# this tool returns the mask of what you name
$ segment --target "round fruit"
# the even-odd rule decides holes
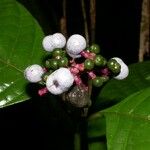
[[[30,82],[36,83],[37,82],[41,81],[41,78],[44,73],[44,71],[42,67],[36,64],[29,66],[25,69],[24,74],[26,79]]]
[[[45,61],[45,66],[46,68],[50,68],[51,66],[51,59],[49,59]]]
[[[127,65],[122,61],[123,60],[117,57],[112,58],[114,59],[120,64],[121,68],[119,74],[115,77],[113,78],[120,80],[121,80],[127,77],[129,73],[129,69]]]
[[[106,65],[106,60],[103,56],[99,55],[97,55],[94,60],[95,65],[98,66],[102,66]]]
[[[94,64],[93,60],[89,59],[86,59],[84,63],[84,65],[85,69],[90,70],[94,68]]]
[[[110,59],[107,64],[108,67],[112,72],[116,74],[120,72],[121,68],[120,64],[114,59]]]
[[[99,87],[102,86],[103,82],[101,78],[102,77],[97,77],[93,79],[92,82],[95,87]]]
[[[52,35],[49,35],[45,37],[44,38],[42,42],[42,43],[44,50],[49,51],[47,52],[52,52],[55,47],[54,46]]]
[[[106,82],[110,79],[109,78],[108,76],[101,76],[100,79],[101,77],[102,82]]]
[[[89,49],[90,51],[96,54],[98,54],[100,51],[100,46],[96,44],[92,44]]]
[[[52,53],[52,55],[54,58],[58,56],[62,56],[63,54],[63,53],[62,49],[58,48],[54,49],[54,51]]]
[[[66,38],[64,37],[65,36],[60,33],[56,33],[52,35],[52,39],[54,47],[55,48],[63,48],[65,46],[66,42]]]
[[[67,49],[67,53],[69,53],[73,55],[77,55],[78,54],[86,48],[86,41],[84,37],[78,34],[73,34],[75,35],[70,36],[68,40],[66,45]]]
[[[68,66],[68,58],[66,57],[62,58],[58,61],[59,68],[60,67],[64,67]]]
[[[54,69],[54,70],[58,68],[58,61],[54,59],[51,59],[50,66],[50,68]]]

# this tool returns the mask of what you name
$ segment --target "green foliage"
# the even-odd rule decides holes
[[[150,88],[148,88],[133,94],[128,97],[120,103],[119,104],[104,111],[103,112],[106,118],[106,122],[107,142],[108,150],[149,150],[150,148],[150,97]]]
[[[150,71],[149,67],[150,65],[150,61],[145,61],[145,62],[133,64],[129,66],[129,75],[126,79],[122,80],[117,80],[113,79],[110,81],[100,90],[96,99],[96,101],[93,107],[94,111],[99,111],[99,109],[102,109],[117,103],[119,102],[130,95],[138,91],[148,87],[150,86]]]
[[[146,62],[134,64],[130,66],[130,74],[128,78],[122,81],[113,80],[108,83],[102,90],[99,95],[95,106],[96,111],[100,105],[107,104],[104,102],[110,103],[113,101],[118,104],[104,110],[96,112],[89,117],[88,133],[88,137],[91,138],[104,136],[104,131],[106,130],[107,148],[109,150],[126,150],[131,149],[142,150],[146,150],[150,149],[150,134],[149,136],[150,129],[150,125],[149,127],[150,121],[149,117],[150,111],[150,69],[149,71],[150,62],[148,61]],[[106,119],[106,129],[104,125],[103,127],[104,122],[104,116]]]
[[[41,41],[43,37],[43,33],[40,27],[33,17],[29,13],[24,7],[15,1],[13,0],[0,0],[0,38],[0,93],[0,107],[3,107],[29,99],[29,97],[26,92],[27,83],[25,79],[24,78],[23,72],[25,68],[29,65],[38,63],[39,65],[42,61],[41,60],[43,53],[41,46]]]

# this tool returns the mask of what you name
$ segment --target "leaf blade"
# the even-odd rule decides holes
[[[10,105],[29,99],[29,97],[27,93],[26,92],[26,87],[27,83],[25,79],[24,80],[23,70],[29,65],[38,63],[39,65],[42,61],[42,57],[44,53],[42,50],[41,43],[43,37],[43,33],[39,25],[24,7],[15,1],[11,0],[1,0],[0,3],[0,20],[2,20],[0,23],[0,32],[1,36],[0,41],[0,93],[0,107],[4,107]]]
[[[99,92],[98,97],[97,95],[96,100],[92,109],[94,112],[111,106],[121,101],[125,98],[134,93],[150,86],[150,71],[149,67],[150,65],[150,61],[145,61],[145,62],[133,64],[129,66],[129,71],[130,71],[129,75],[126,79],[122,80],[117,80],[113,79],[106,84]]]
[[[106,130],[107,142],[108,150],[124,150],[128,149],[128,150],[132,149],[141,150],[143,149],[146,150],[150,149],[150,134],[149,136],[150,128],[150,88],[148,88],[131,95],[124,100],[118,104],[110,108],[103,111],[104,114],[106,118]]]

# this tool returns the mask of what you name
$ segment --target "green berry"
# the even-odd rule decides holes
[[[115,74],[118,74],[120,72],[121,68],[120,64],[114,59],[110,59],[107,64],[108,68]]]
[[[106,60],[103,56],[99,55],[97,55],[94,60],[95,65],[98,66],[102,66],[106,65]]]
[[[93,86],[98,87],[102,86],[103,82],[102,78],[101,77],[97,77],[93,79],[92,82]]]
[[[45,65],[46,68],[50,68],[51,66],[51,59],[47,59],[49,60],[46,60]]]
[[[59,67],[64,67],[68,66],[68,58],[66,57],[62,57],[64,58],[61,58],[58,62]]]
[[[96,54],[98,54],[100,51],[100,46],[96,44],[92,44],[90,47],[90,51]]]
[[[56,58],[58,56],[62,56],[63,54],[63,53],[62,49],[58,48],[54,49],[54,51],[52,53],[53,58]]]
[[[55,59],[48,59],[47,61],[46,59],[45,66],[45,67],[49,69],[49,68],[54,69],[54,70],[58,68],[58,61]]]
[[[58,61],[55,59],[51,59],[51,68],[55,70],[58,68]]]
[[[84,63],[84,65],[85,69],[90,70],[94,68],[94,64],[93,60],[89,59],[86,59]]]
[[[108,76],[101,76],[100,79],[101,77],[102,82],[106,82],[110,79],[109,78]]]

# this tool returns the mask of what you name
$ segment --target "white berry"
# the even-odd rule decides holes
[[[53,39],[52,35],[49,35],[45,37],[44,38],[42,42],[43,47],[46,51],[51,52],[53,51],[55,47],[54,46]]]
[[[121,68],[120,72],[117,76],[113,77],[118,80],[121,80],[127,77],[129,73],[129,71],[128,66],[122,61],[123,60],[117,57],[112,58],[114,59],[120,64]]]
[[[76,55],[78,54],[86,48],[86,41],[84,37],[78,34],[75,34],[71,36],[70,37],[67,42],[67,46],[66,44],[67,48],[67,52],[71,54]]]
[[[36,83],[37,82],[41,81],[41,78],[44,73],[44,71],[42,67],[36,64],[29,66],[25,69],[24,74],[25,78],[30,82]]]
[[[66,91],[68,91],[69,88],[73,85],[74,79],[74,78],[69,69],[65,68],[61,67],[63,68],[60,68],[52,73],[52,74],[49,75],[46,82],[46,86],[49,92],[50,92],[55,95],[57,95],[61,94]]]
[[[68,54],[69,56],[73,58],[80,58],[82,56],[80,54],[76,54],[76,55],[69,53]]]
[[[55,48],[63,48],[65,46],[66,42],[66,38],[60,33],[56,33],[52,35],[53,43]]]

